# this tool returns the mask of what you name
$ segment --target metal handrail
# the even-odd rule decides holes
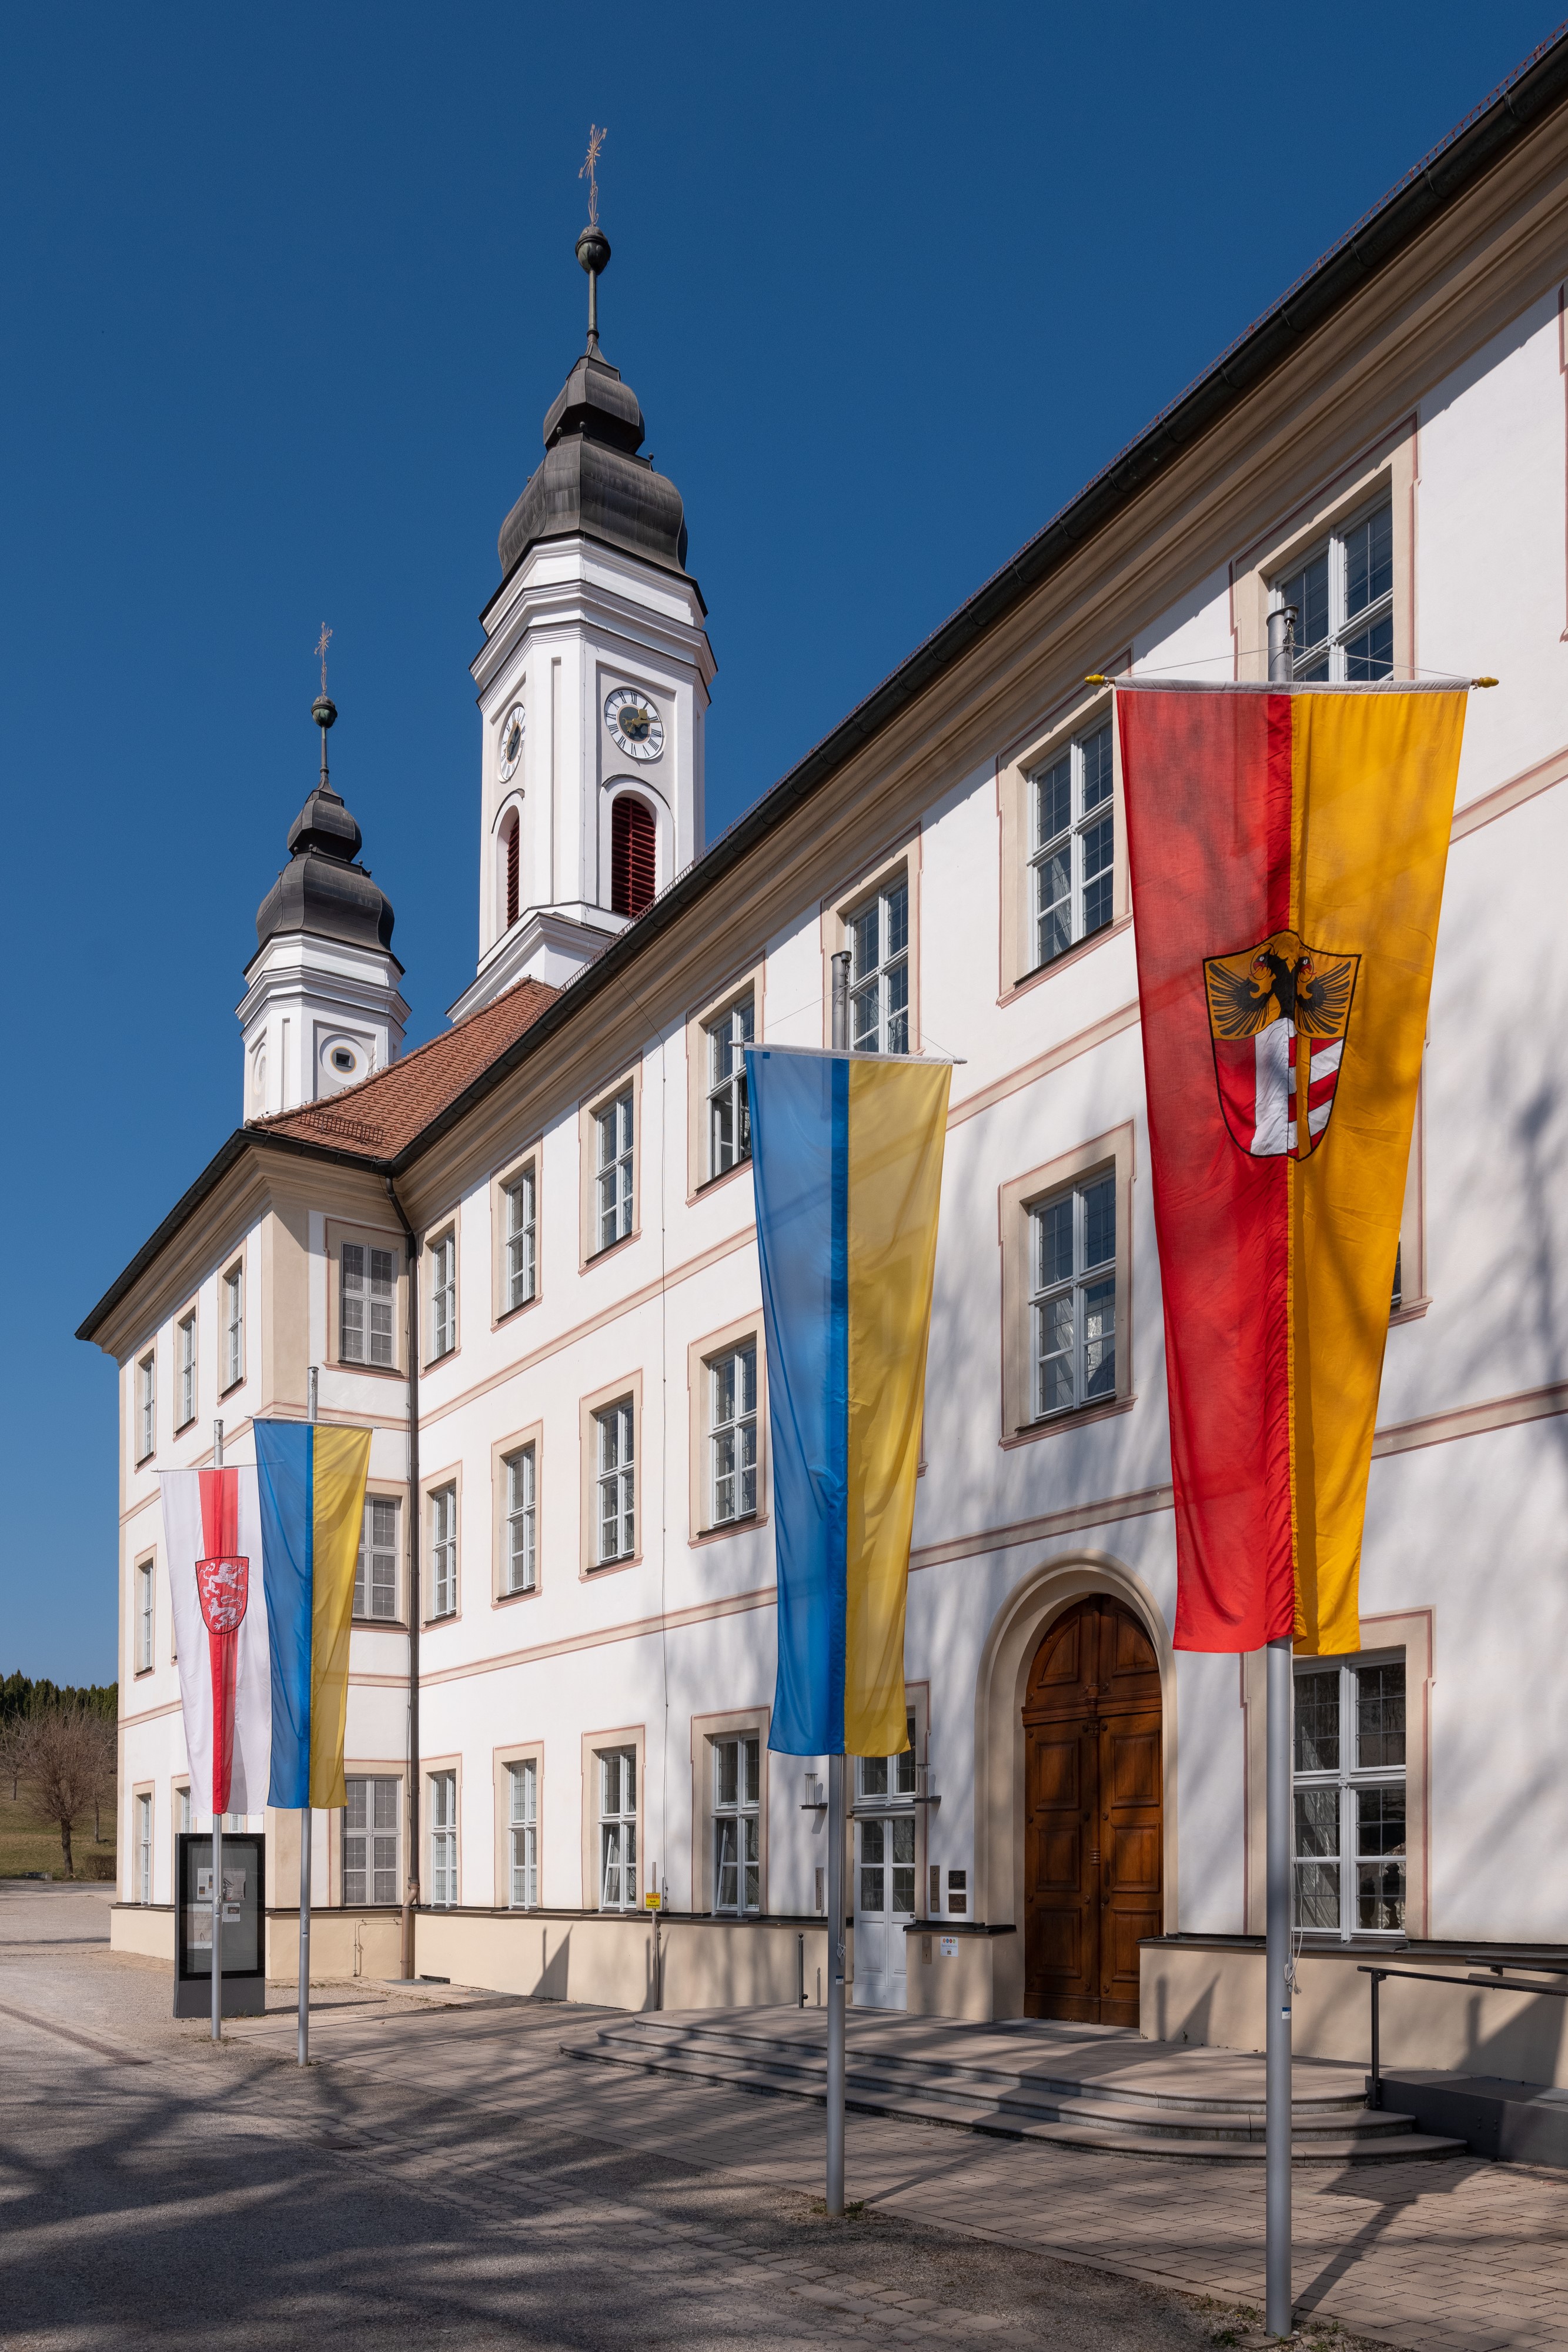
[[[1568,1986],[1539,1985],[1501,1977],[1501,1964],[1494,1964],[1490,1974],[1460,1975],[1360,1964],[1356,1972],[1369,1975],[1371,2000],[1370,2036],[1371,2052],[1369,2107],[1379,2111],[1383,2106],[1380,2045],[1379,1985],[1387,1978],[1396,1977],[1473,1986],[1487,1990],[1508,1990],[1568,1999]]]

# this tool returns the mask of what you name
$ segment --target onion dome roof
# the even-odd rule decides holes
[[[364,866],[355,862],[363,840],[359,825],[328,780],[325,734],[337,717],[335,707],[322,695],[312,709],[322,732],[322,765],[319,778],[289,828],[287,844],[291,856],[257,909],[256,927],[260,948],[279,932],[299,931],[368,948],[390,949],[394,922],[392,906]]]

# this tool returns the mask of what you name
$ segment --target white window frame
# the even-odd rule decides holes
[[[240,1260],[231,1266],[223,1276],[225,1367],[225,1391],[236,1385],[244,1377],[244,1264]]]
[[[152,1795],[150,1790],[137,1793],[135,1862],[138,1902],[146,1906],[152,1903]]]
[[[716,1916],[759,1916],[761,1909],[761,1738],[758,1731],[715,1736],[710,1739],[712,1782],[712,1911]]]
[[[1115,801],[1113,779],[1113,729],[1107,716],[1071,738],[1066,747],[1029,775],[1031,971],[1042,970],[1084,940],[1110,926],[1115,919]]]
[[[710,1181],[751,1159],[750,1118],[744,1048],[755,1039],[755,997],[750,989],[705,1027],[706,1059],[706,1181]]]
[[[1092,1171],[1029,1203],[1028,1283],[1030,1395],[1033,1420],[1042,1421],[1088,1405],[1114,1401],[1116,1394],[1116,1300],[1119,1209],[1114,1165]],[[1068,1202],[1071,1204],[1071,1265],[1069,1274],[1046,1276],[1043,1255],[1053,1213]],[[1108,1255],[1088,1258],[1095,1230],[1091,1215],[1091,1194],[1097,1210],[1109,1196],[1113,1244]],[[1047,1398],[1047,1362],[1061,1363],[1065,1354],[1071,1395]],[[1046,1339],[1060,1338],[1060,1327],[1050,1318],[1066,1301],[1071,1326],[1067,1349],[1045,1347]]]
[[[1393,677],[1394,602],[1393,501],[1386,491],[1343,524],[1337,525],[1270,584],[1269,609],[1271,613],[1294,603],[1298,613],[1294,677],[1300,681],[1358,682]],[[1370,557],[1371,549],[1358,550],[1354,541],[1385,518],[1387,526],[1386,585],[1375,595],[1366,593],[1354,613],[1348,610],[1358,562]],[[1308,640],[1311,620],[1302,584],[1308,572],[1321,562],[1325,566],[1324,625]],[[1378,655],[1361,649],[1361,642],[1386,626],[1387,650]]]
[[[395,1319],[397,1272],[397,1251],[366,1243],[343,1242],[340,1251],[340,1360],[346,1365],[361,1365],[375,1369],[396,1369]]]
[[[599,1788],[599,1908],[608,1911],[634,1911],[639,1907],[637,1836],[637,1753],[634,1746],[595,1751]]]
[[[431,1899],[433,1907],[454,1907],[458,1902],[457,1775],[454,1767],[431,1771],[427,1780]]]
[[[456,1342],[456,1261],[455,1227],[449,1227],[428,1245],[427,1255],[430,1267],[430,1318],[431,1342],[428,1360],[433,1363],[454,1351]]]
[[[605,1566],[634,1557],[636,1538],[635,1399],[630,1393],[595,1411],[593,1417],[595,1434],[595,1566]]]
[[[880,1916],[914,1918],[918,1913],[918,1846],[916,1801],[919,1790],[916,1710],[906,1703],[907,1748],[886,1757],[856,1759],[854,1814],[859,1826],[854,1859],[857,1874],[872,1870],[908,1873],[908,1906],[896,1903],[897,1882],[880,1881],[890,1900],[873,1906],[862,1903],[862,1881],[857,1874],[854,1909],[875,1910]]]
[[[372,1622],[398,1622],[397,1596],[401,1507],[398,1497],[370,1494],[365,1499],[356,1565],[352,1611],[354,1619]]]
[[[856,904],[843,921],[851,959],[850,991],[850,1038],[853,1051],[904,1055],[910,1051],[910,982],[911,887],[907,869],[884,880],[873,894]]]
[[[531,1757],[512,1761],[506,1766],[507,1780],[507,1869],[508,1900],[510,1908],[531,1909],[538,1906],[538,1759]]]
[[[629,1084],[593,1114],[596,1150],[595,1213],[596,1255],[630,1235],[633,1224],[635,1162],[634,1088]]]
[[[1402,1941],[1407,1934],[1410,1904],[1408,1833],[1409,1678],[1406,1650],[1397,1648],[1335,1657],[1303,1658],[1295,1662],[1295,1685],[1316,1675],[1338,1676],[1338,1763],[1332,1769],[1301,1769],[1305,1736],[1298,1707],[1292,1733],[1292,1896],[1296,1927],[1301,1935],[1336,1943]],[[1405,1762],[1361,1764],[1358,1683],[1360,1674],[1396,1665],[1405,1675]],[[1361,1851],[1360,1820],[1362,1794],[1397,1790],[1404,1802],[1405,1837],[1398,1849]],[[1301,1917],[1303,1872],[1337,1869],[1339,1920],[1337,1926],[1305,1924]],[[1360,1885],[1364,1870],[1382,1874],[1385,1886],[1372,1896],[1375,1904],[1387,1900],[1390,1875],[1396,1865],[1399,1888],[1397,1925],[1363,1926],[1360,1920]],[[1336,1834],[1337,1852],[1331,1856],[1315,1846],[1302,1853],[1302,1799],[1314,1794],[1327,1800],[1328,1824]]]
[[[401,1903],[401,1888],[398,1866],[401,1832],[401,1781],[392,1775],[350,1774],[346,1781],[348,1800],[342,1812],[342,1900],[345,1906],[384,1907]]]
[[[430,1587],[430,1620],[443,1619],[455,1615],[457,1610],[457,1486],[455,1481],[448,1481],[429,1490],[426,1501]]]
[[[176,1324],[177,1358],[180,1414],[178,1427],[183,1428],[195,1419],[197,1409],[196,1377],[196,1311],[193,1307]]]
[[[146,1559],[136,1568],[136,1674],[150,1672],[154,1664],[155,1648],[155,1595],[154,1561]]]
[[[759,1507],[758,1347],[755,1338],[741,1340],[705,1362],[707,1412],[707,1504],[709,1528],[736,1525],[757,1517]]]
[[[503,1240],[505,1254],[504,1313],[531,1302],[537,1295],[537,1165],[531,1162],[507,1181],[502,1189],[506,1227]]]
[[[151,1458],[156,1447],[156,1355],[154,1348],[136,1361],[137,1401],[138,1464]]]
[[[502,1591],[507,1595],[535,1591],[538,1580],[538,1461],[536,1444],[531,1441],[502,1457],[506,1483]]]

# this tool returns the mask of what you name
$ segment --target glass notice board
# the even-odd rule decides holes
[[[264,1969],[264,1895],[265,1838],[259,1833],[225,1831],[222,1838],[221,1969],[223,1976],[262,1979]],[[177,1981],[210,1980],[212,1963],[212,1835],[185,1832],[178,1835],[175,1955]]]

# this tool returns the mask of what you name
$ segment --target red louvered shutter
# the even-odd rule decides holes
[[[508,826],[506,842],[506,921],[508,928],[517,921],[519,910],[519,859],[520,824],[515,816]]]
[[[627,793],[615,800],[612,811],[612,908],[616,913],[635,918],[652,903],[656,889],[656,835],[653,817],[643,803]]]

